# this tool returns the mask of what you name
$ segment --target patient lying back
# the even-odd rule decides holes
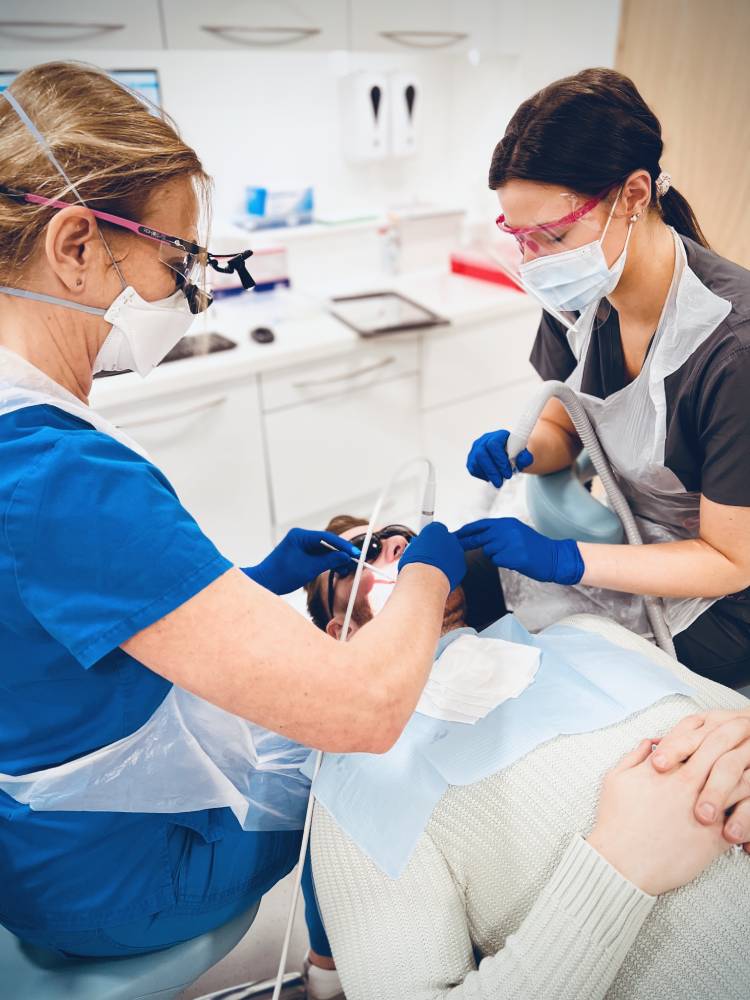
[[[737,693],[691,673],[639,637],[605,621],[582,615],[570,623],[602,633],[610,640],[649,657],[690,684],[695,696],[671,695],[618,723],[597,731],[552,739],[503,771],[472,785],[450,788],[438,803],[404,873],[396,880],[385,875],[318,804],[313,828],[312,853],[318,899],[348,1000],[416,1000],[502,998],[518,1000],[587,1000],[602,997],[637,1000],[745,1000],[750,993],[750,948],[747,943],[750,906],[750,857],[722,838],[722,819],[712,825],[698,824],[692,809],[705,779],[696,763],[660,775],[650,763],[651,744],[691,713],[725,709],[747,714],[749,702]]]

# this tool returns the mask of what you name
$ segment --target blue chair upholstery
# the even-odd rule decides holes
[[[140,956],[108,959],[72,960],[25,944],[0,925],[0,996],[22,1000],[144,1000],[171,1000],[232,950],[245,934],[255,918],[260,903],[255,903],[251,908],[212,932],[162,951]]]
[[[574,466],[556,473],[543,476],[529,476],[527,484],[527,503],[532,523],[537,530],[550,537],[557,539],[573,538],[578,541],[611,544],[621,544],[624,540],[623,527],[617,515],[594,498],[583,484],[593,476],[593,467],[584,451]]]

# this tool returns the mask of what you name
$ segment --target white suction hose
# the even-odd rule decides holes
[[[415,458],[402,465],[393,475],[378,497],[373,508],[362,547],[339,640],[343,642],[347,641],[352,615],[372,536],[379,519],[382,506],[387,496],[406,471],[416,464],[425,464],[427,468],[427,480],[422,501],[420,529],[433,521],[434,517],[436,492],[436,476],[433,464],[428,458]],[[302,838],[301,846],[285,934],[272,1000],[279,1000],[284,983],[284,978],[299,897],[303,870],[309,843],[315,801],[312,786],[323,762],[323,751],[318,750],[316,755]]]
[[[517,455],[526,447],[534,427],[544,407],[550,398],[557,398],[566,409],[604,487],[610,505],[622,522],[628,543],[632,545],[643,545],[643,539],[627,500],[618,486],[593,425],[583,405],[573,390],[563,382],[552,380],[544,383],[539,393],[509,436],[507,444],[507,452],[513,464]],[[666,619],[662,599],[647,594],[644,598],[647,614],[657,645],[672,656],[676,657],[673,641]]]

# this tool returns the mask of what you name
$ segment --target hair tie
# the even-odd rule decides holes
[[[656,193],[659,198],[663,197],[669,190],[672,183],[672,179],[670,174],[664,171],[661,171],[655,182]]]

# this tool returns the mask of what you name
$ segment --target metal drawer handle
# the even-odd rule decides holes
[[[388,357],[352,372],[327,377],[322,379],[301,381],[292,383],[293,388],[298,389],[304,389],[323,386],[335,383],[351,381],[362,375],[381,370],[395,363],[397,359],[394,355]]]
[[[464,32],[422,31],[383,31],[379,33],[381,37],[396,44],[411,48],[430,49],[446,48],[456,44],[468,38],[468,34]]]
[[[205,402],[189,408],[149,417],[140,418],[136,420],[126,422],[119,425],[122,429],[128,429],[155,423],[162,423],[202,413],[222,405],[227,401],[228,396],[222,396]]]
[[[322,33],[320,28],[291,27],[263,27],[202,25],[201,29],[218,37],[239,45],[254,47],[279,47],[307,40]],[[269,37],[282,35],[288,37],[280,38]],[[250,36],[266,36],[254,38]],[[232,37],[237,35],[241,37]]]
[[[95,37],[122,29],[126,26],[121,24],[81,22],[29,21],[2,20],[0,24],[0,34],[15,40],[37,42],[62,41],[77,41]],[[70,34],[71,29],[77,33]],[[37,29],[42,29],[40,34]]]

